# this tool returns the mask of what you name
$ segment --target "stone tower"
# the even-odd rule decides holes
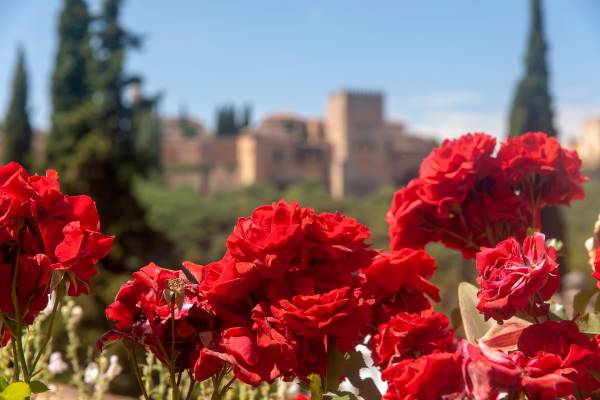
[[[340,91],[332,94],[328,99],[326,117],[325,134],[332,147],[332,157],[329,180],[332,195],[337,198],[347,195],[361,196],[381,186],[384,180],[383,171],[385,167],[384,125],[383,97],[381,93],[349,91]]]

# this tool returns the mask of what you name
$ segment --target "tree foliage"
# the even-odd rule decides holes
[[[221,136],[230,135],[237,135],[241,131],[251,125],[252,119],[252,109],[250,105],[245,105],[242,109],[237,109],[232,105],[225,105],[218,108],[216,114],[216,134]]]
[[[28,79],[25,64],[25,53],[20,47],[17,52],[17,60],[12,85],[12,94],[4,122],[4,136],[3,140],[4,162],[16,161],[26,166],[30,164],[32,134],[32,130],[28,113]]]
[[[510,115],[510,127],[509,134],[515,136],[527,132],[542,131],[556,138],[557,134],[553,121],[552,99],[549,92],[548,71],[546,60],[547,45],[544,37],[541,4],[541,0],[531,0],[531,9],[532,15],[527,54],[525,58],[526,73],[517,86]]]

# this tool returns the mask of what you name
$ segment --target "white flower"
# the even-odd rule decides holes
[[[98,379],[99,375],[99,367],[97,363],[93,362],[92,362],[87,365],[87,366],[84,372],[84,382],[87,384],[91,385],[96,383]]]
[[[48,371],[53,375],[58,375],[64,372],[68,369],[68,364],[64,361],[60,352],[53,352],[49,358]]]
[[[77,324],[81,319],[83,315],[83,310],[81,306],[77,305],[76,305],[72,308],[71,313],[71,315],[70,316],[75,324]]]
[[[111,381],[119,375],[120,375],[123,369],[121,365],[119,363],[119,359],[117,355],[112,355],[110,358],[109,366],[106,371],[105,375],[105,379],[110,382]]]

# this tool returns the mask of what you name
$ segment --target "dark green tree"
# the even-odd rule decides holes
[[[152,250],[160,251],[153,241],[158,237],[146,226],[145,213],[134,194],[134,188],[137,178],[148,175],[157,159],[157,137],[140,137],[142,130],[149,136],[155,135],[155,99],[134,98],[126,99],[125,94],[131,87],[140,87],[140,78],[127,74],[124,65],[128,51],[139,48],[141,41],[139,37],[127,31],[120,23],[121,0],[104,0],[99,15],[94,16],[90,29],[93,56],[89,65],[88,75],[89,89],[88,101],[72,111],[82,120],[81,129],[72,141],[73,151],[68,154],[57,155],[64,161],[64,168],[59,170],[62,176],[61,182],[68,193],[85,193],[93,196],[99,210],[105,231],[117,237],[111,255],[105,264],[109,269],[120,270],[136,267],[152,256]]]
[[[547,46],[544,36],[541,0],[531,0],[531,23],[527,53],[525,59],[526,71],[516,90],[510,115],[510,126],[509,134],[515,137],[526,132],[537,131],[542,131],[554,137],[558,136],[553,121],[552,99],[549,92],[548,75],[548,69],[546,59]]]
[[[90,100],[93,94],[91,70],[94,61],[90,43],[91,34],[90,29],[91,18],[85,0],[64,0],[63,7],[60,17],[58,32],[59,42],[52,79],[51,89],[52,111],[52,126],[46,148],[46,161],[49,166],[62,171],[66,169],[73,155],[80,140],[89,133],[92,127],[94,110]]]
[[[12,88],[12,95],[4,122],[4,136],[3,140],[4,162],[17,161],[26,166],[30,165],[31,159],[31,150],[32,130],[29,119],[28,110],[28,81],[25,63],[25,57],[23,49],[19,48],[17,52],[17,61],[14,73]]]
[[[236,110],[235,106],[231,104],[227,104],[217,108],[216,114],[216,126],[215,131],[218,136],[237,135],[242,130],[250,126],[252,117],[252,109],[250,105],[246,105],[240,110]]]
[[[552,102],[549,91],[548,76],[548,70],[546,58],[547,45],[544,36],[541,0],[531,0],[531,24],[527,54],[525,58],[526,74],[520,82],[516,91],[510,116],[510,128],[509,135],[516,136],[529,132],[542,131],[553,137],[557,137],[558,133],[554,125],[553,117]],[[561,240],[565,240],[565,224],[563,216],[558,207],[546,207],[542,213],[542,230],[547,236]],[[561,257],[561,270],[566,271],[566,257]]]

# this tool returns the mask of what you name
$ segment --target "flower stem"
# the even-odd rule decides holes
[[[126,345],[126,347],[131,358],[132,362],[134,365],[134,370],[138,383],[139,386],[142,392],[144,399],[149,400],[150,400],[150,398],[147,393],[144,385],[142,381],[141,375],[135,350],[132,346]]]
[[[45,351],[46,348],[51,340],[54,324],[59,307],[62,300],[63,295],[63,291],[64,285],[61,283],[56,290],[56,297],[50,317],[48,325],[48,329],[46,335],[42,344],[38,350],[38,353],[33,361],[31,365],[31,371],[35,371],[35,368]]]

